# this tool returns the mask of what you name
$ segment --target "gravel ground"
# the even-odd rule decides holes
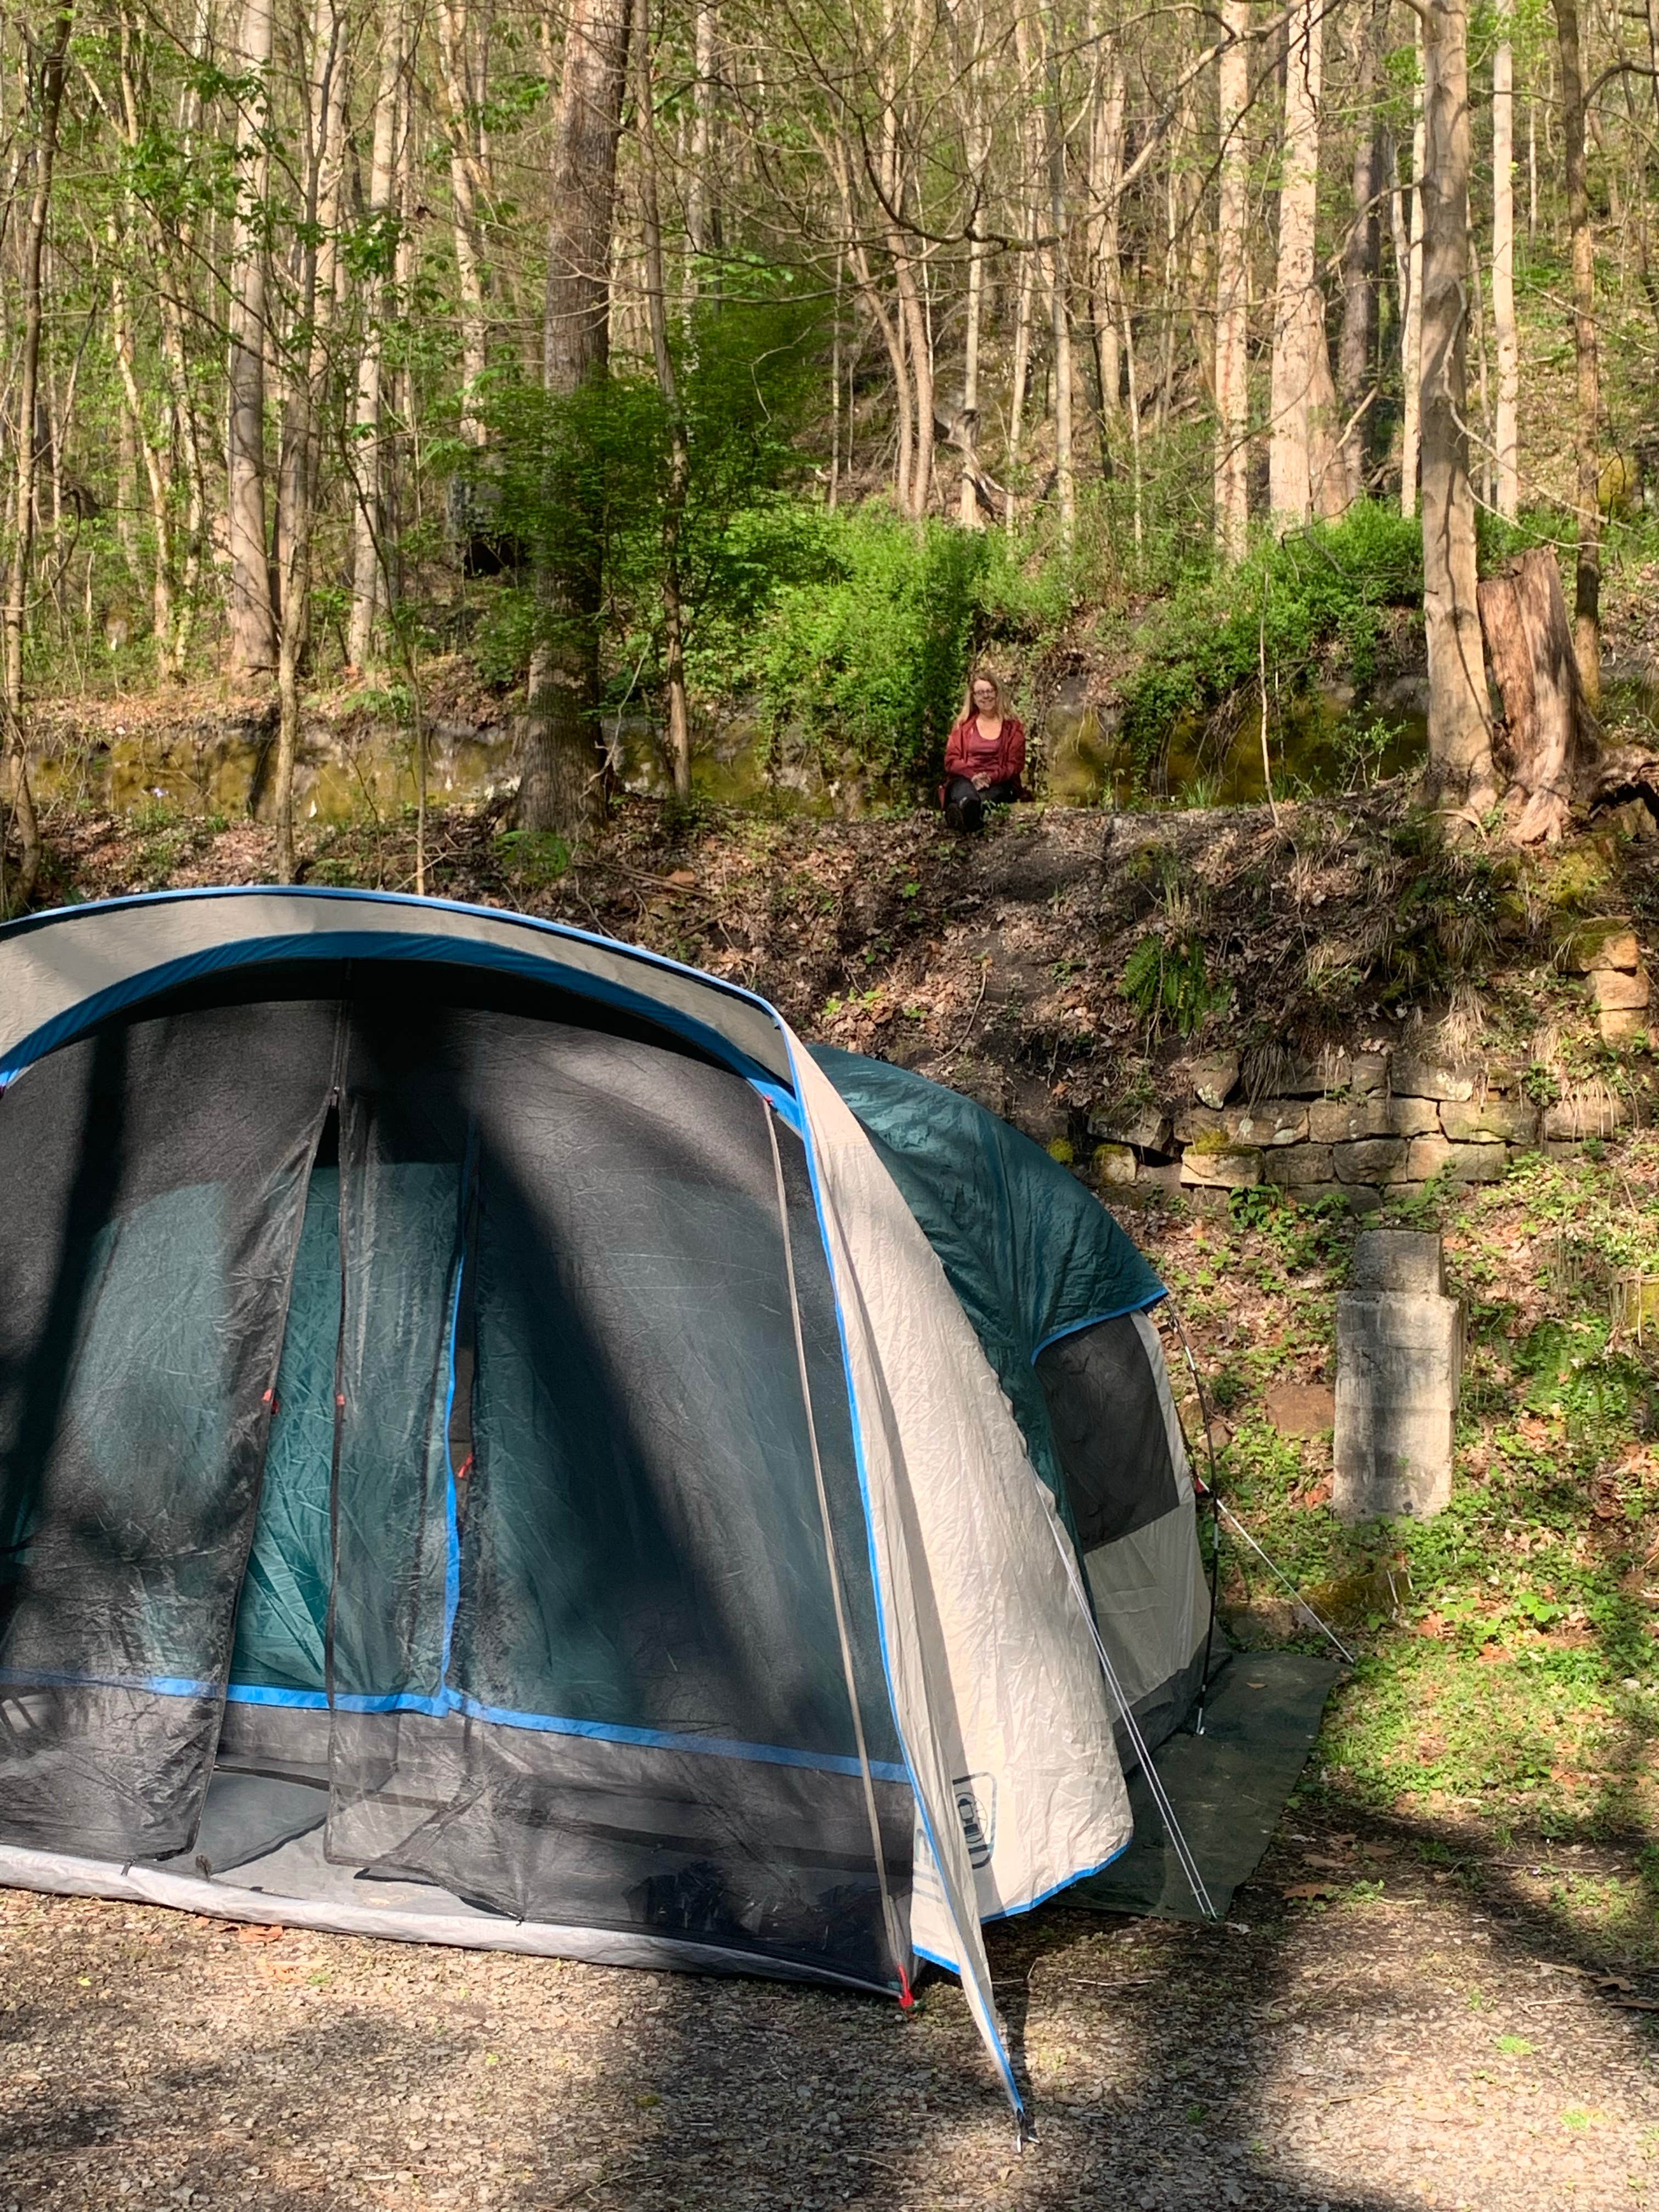
[[[1021,2155],[953,1983],[934,1980],[909,2021],[877,2000],[759,1983],[677,1977],[226,1925],[159,1911],[0,1891],[0,2212],[123,2205],[557,2208],[907,2207],[1295,2208],[1295,2212],[1643,2206],[1659,2185],[1659,1979],[1606,1955],[1561,1900],[1631,1865],[1616,1852],[1492,1858],[1418,1824],[1316,1824],[1292,1811],[1262,1873],[1219,1929],[1048,1911],[994,1933],[993,1966],[1031,2095],[1037,2134]]]

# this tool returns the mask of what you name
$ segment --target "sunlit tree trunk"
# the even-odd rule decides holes
[[[1215,376],[1217,429],[1214,481],[1215,534],[1218,550],[1230,562],[1242,558],[1247,546],[1249,453],[1248,330],[1249,248],[1247,233],[1249,151],[1244,129],[1249,101],[1249,52],[1243,41],[1249,28],[1249,0],[1223,0],[1223,31],[1231,43],[1223,47],[1218,62],[1218,182],[1216,231],[1217,284]]]
[[[1275,532],[1303,526],[1313,517],[1313,495],[1310,466],[1310,360],[1309,295],[1317,281],[1315,263],[1318,146],[1318,113],[1322,52],[1322,17],[1315,0],[1301,0],[1291,19],[1285,80],[1274,321],[1271,374],[1269,452],[1269,509]]]
[[[1118,414],[1122,369],[1119,327],[1120,182],[1123,164],[1125,82],[1122,51],[1116,36],[1106,39],[1097,65],[1090,142],[1089,211],[1086,229],[1091,333],[1101,406],[1099,433],[1103,473],[1112,473],[1111,430]]]
[[[207,508],[206,483],[196,395],[192,387],[185,334],[188,274],[198,252],[198,229],[194,212],[182,213],[175,233],[169,238],[159,219],[152,218],[152,240],[156,257],[162,355],[167,374],[173,412],[186,478],[183,556],[173,603],[173,628],[167,643],[167,668],[176,679],[185,674],[200,587]],[[202,100],[198,79],[193,74],[182,95],[179,119],[180,148],[186,163],[194,160],[200,132]],[[212,0],[194,0],[190,52],[196,70],[207,58],[214,29]]]
[[[1316,261],[1319,119],[1322,70],[1322,10],[1321,0],[1301,0],[1291,21],[1286,73],[1269,444],[1269,509],[1278,532],[1303,526],[1317,514],[1337,515],[1349,504],[1346,472],[1334,422],[1335,400],[1325,327],[1323,295]]]
[[[1425,118],[1424,85],[1424,27],[1420,16],[1416,21],[1417,87],[1414,95],[1410,197],[1407,303],[1401,331],[1401,367],[1403,400],[1401,501],[1402,514],[1412,517],[1418,510],[1420,454],[1420,414],[1424,251],[1424,208],[1422,180],[1425,153]]]
[[[659,206],[649,0],[633,0],[636,118],[640,144],[640,182],[645,272],[653,365],[668,423],[671,459],[661,522],[665,689],[669,757],[676,793],[683,799],[691,795],[691,741],[685,669],[681,544],[690,474],[687,433],[669,341]]]
[[[694,258],[687,297],[692,297],[703,279],[696,262],[718,255],[720,245],[719,207],[713,173],[714,106],[718,90],[718,27],[716,11],[708,0],[698,0],[694,20],[695,93],[691,129],[691,159],[686,199],[687,238]]]
[[[270,160],[264,128],[273,46],[274,0],[244,0],[236,61],[240,70],[255,80],[255,88],[239,106],[237,133],[238,201],[232,241],[232,289],[229,319],[227,530],[230,573],[229,618],[231,666],[240,673],[263,673],[275,667],[277,653],[266,516],[265,405],[267,278],[261,210],[268,190]]]
[[[1018,70],[1018,205],[1024,234],[1016,297],[1008,425],[1006,526],[1012,532],[1018,520],[1018,476],[1023,452],[1026,411],[1030,393],[1034,297],[1037,276],[1042,222],[1037,183],[1040,165],[1036,158],[1036,89],[1028,13],[1023,4],[1018,8],[1014,24]]]
[[[1055,422],[1055,485],[1061,544],[1069,551],[1075,538],[1076,499],[1073,430],[1073,356],[1071,333],[1068,207],[1067,204],[1065,116],[1062,103],[1062,31],[1058,9],[1051,6],[1048,40],[1048,89],[1047,146],[1052,246],[1051,317]]]
[[[1585,100],[1580,46],[1577,0],[1553,0],[1558,36],[1568,220],[1571,233],[1577,391],[1576,428],[1577,534],[1575,576],[1573,635],[1583,690],[1592,711],[1599,705],[1601,690],[1599,603],[1601,569],[1598,440],[1600,411],[1593,240],[1588,192]]]
[[[461,436],[469,445],[483,445],[486,431],[477,410],[487,367],[487,327],[478,209],[485,187],[479,118],[484,88],[477,80],[471,0],[436,0],[437,46],[447,115],[453,239],[462,345]]]
[[[964,461],[959,498],[959,520],[963,528],[978,529],[984,526],[975,465],[980,400],[980,364],[984,299],[985,247],[982,238],[990,135],[986,111],[982,54],[983,13],[976,10],[971,25],[972,49],[966,59],[964,138],[968,158],[973,233],[969,241],[964,339],[961,441]]]
[[[550,214],[544,331],[544,380],[550,398],[568,398],[606,377],[617,156],[626,74],[629,15],[628,0],[574,0],[566,33],[563,69],[552,125],[550,173]],[[568,562],[543,562],[537,589],[544,633],[531,661],[520,808],[525,827],[573,835],[594,818],[602,801],[599,745],[599,630],[603,575],[596,527]]]
[[[1466,0],[1430,0],[1425,32],[1425,130],[1421,417],[1425,627],[1428,656],[1430,774],[1437,798],[1452,807],[1483,812],[1496,796],[1483,647],[1478,605],[1474,498],[1470,477],[1465,349],[1469,245],[1468,193],[1471,158]]]
[[[382,434],[384,327],[388,227],[393,217],[398,145],[403,105],[404,24],[403,0],[391,0],[385,25],[374,116],[368,215],[376,231],[373,269],[362,285],[362,349],[358,367],[355,406],[353,580],[348,658],[357,669],[368,665],[374,652],[375,623],[388,598]]]
[[[296,866],[293,798],[300,729],[300,678],[310,636],[313,546],[319,478],[322,416],[336,285],[346,61],[342,0],[314,0],[309,40],[304,201],[305,230],[299,242],[298,279],[287,334],[287,384],[279,475],[278,726],[272,789],[277,881],[293,882]]]
[[[899,88],[901,32],[892,0],[885,0],[884,43],[885,64],[882,95],[881,173],[884,240],[893,270],[908,375],[913,392],[911,425],[914,441],[908,496],[901,500],[902,509],[919,522],[927,513],[932,499],[935,432],[933,344],[921,294],[917,247],[902,216],[910,192]],[[915,0],[910,52],[914,58],[922,18],[921,0]]]
[[[1493,52],[1492,134],[1493,192],[1492,290],[1497,360],[1496,424],[1496,504],[1501,515],[1515,520],[1519,507],[1518,439],[1519,358],[1514,287],[1514,226],[1513,48],[1510,33],[1514,15],[1514,0],[1497,0],[1498,42]]]
[[[43,325],[42,264],[51,203],[73,9],[64,5],[52,18],[34,85],[34,179],[21,254],[22,323],[17,371],[16,466],[12,546],[3,620],[3,704],[7,742],[14,761],[13,811],[20,844],[19,879],[9,889],[0,881],[0,915],[27,905],[38,882],[41,856],[40,829],[32,792],[22,714],[22,661],[35,518],[37,440],[34,434]],[[3,837],[0,837],[0,872],[3,871]]]

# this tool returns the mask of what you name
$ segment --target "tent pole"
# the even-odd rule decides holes
[[[1204,1918],[1217,1923],[1222,1917],[1214,1906],[1127,1698],[1084,1590],[1075,1555],[1056,1515],[1050,1514],[1048,1522],[1075,1597],[1092,1637],[1097,1659],[1165,1828],[1167,1835]]]
[[[797,1287],[781,1151],[777,1142],[775,1110],[769,1099],[762,1101],[773,1157],[782,1241],[799,1381],[826,1551],[828,1571],[886,1932],[899,1985],[901,2009],[908,2012],[915,2002],[906,1970],[896,1914],[887,1879],[879,1822],[860,1705],[843,1595],[811,1395],[809,1375]]]

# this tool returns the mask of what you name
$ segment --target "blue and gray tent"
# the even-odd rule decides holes
[[[1190,1478],[1150,1310],[1162,1286],[1105,1210],[1038,1148],[962,1097],[884,1064],[802,1046],[773,1008],[740,988],[623,945],[507,914],[362,892],[246,890],[169,895],[65,909],[0,929],[0,1881],[293,1924],[644,1965],[729,1968],[908,1993],[921,1958],[957,1971],[1012,2095],[981,1932],[1109,1863],[1131,1834],[1121,1743],[1176,1727],[1197,1692],[1207,1622]]]

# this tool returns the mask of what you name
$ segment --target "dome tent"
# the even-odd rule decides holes
[[[524,917],[372,893],[232,890],[112,902],[27,919],[0,931],[0,1881],[299,1924],[611,1960],[785,1974],[907,1994],[918,1957],[956,1970],[1012,2098],[981,1930],[1109,1863],[1131,1829],[1115,1733],[1132,1704],[1156,1735],[1181,1717],[1204,1640],[1192,1489],[1147,1310],[1162,1289],[1104,1211],[1036,1147],[938,1085],[847,1054],[809,1054],[758,998],[653,956]],[[1091,1599],[1121,1698],[1103,1680]]]

